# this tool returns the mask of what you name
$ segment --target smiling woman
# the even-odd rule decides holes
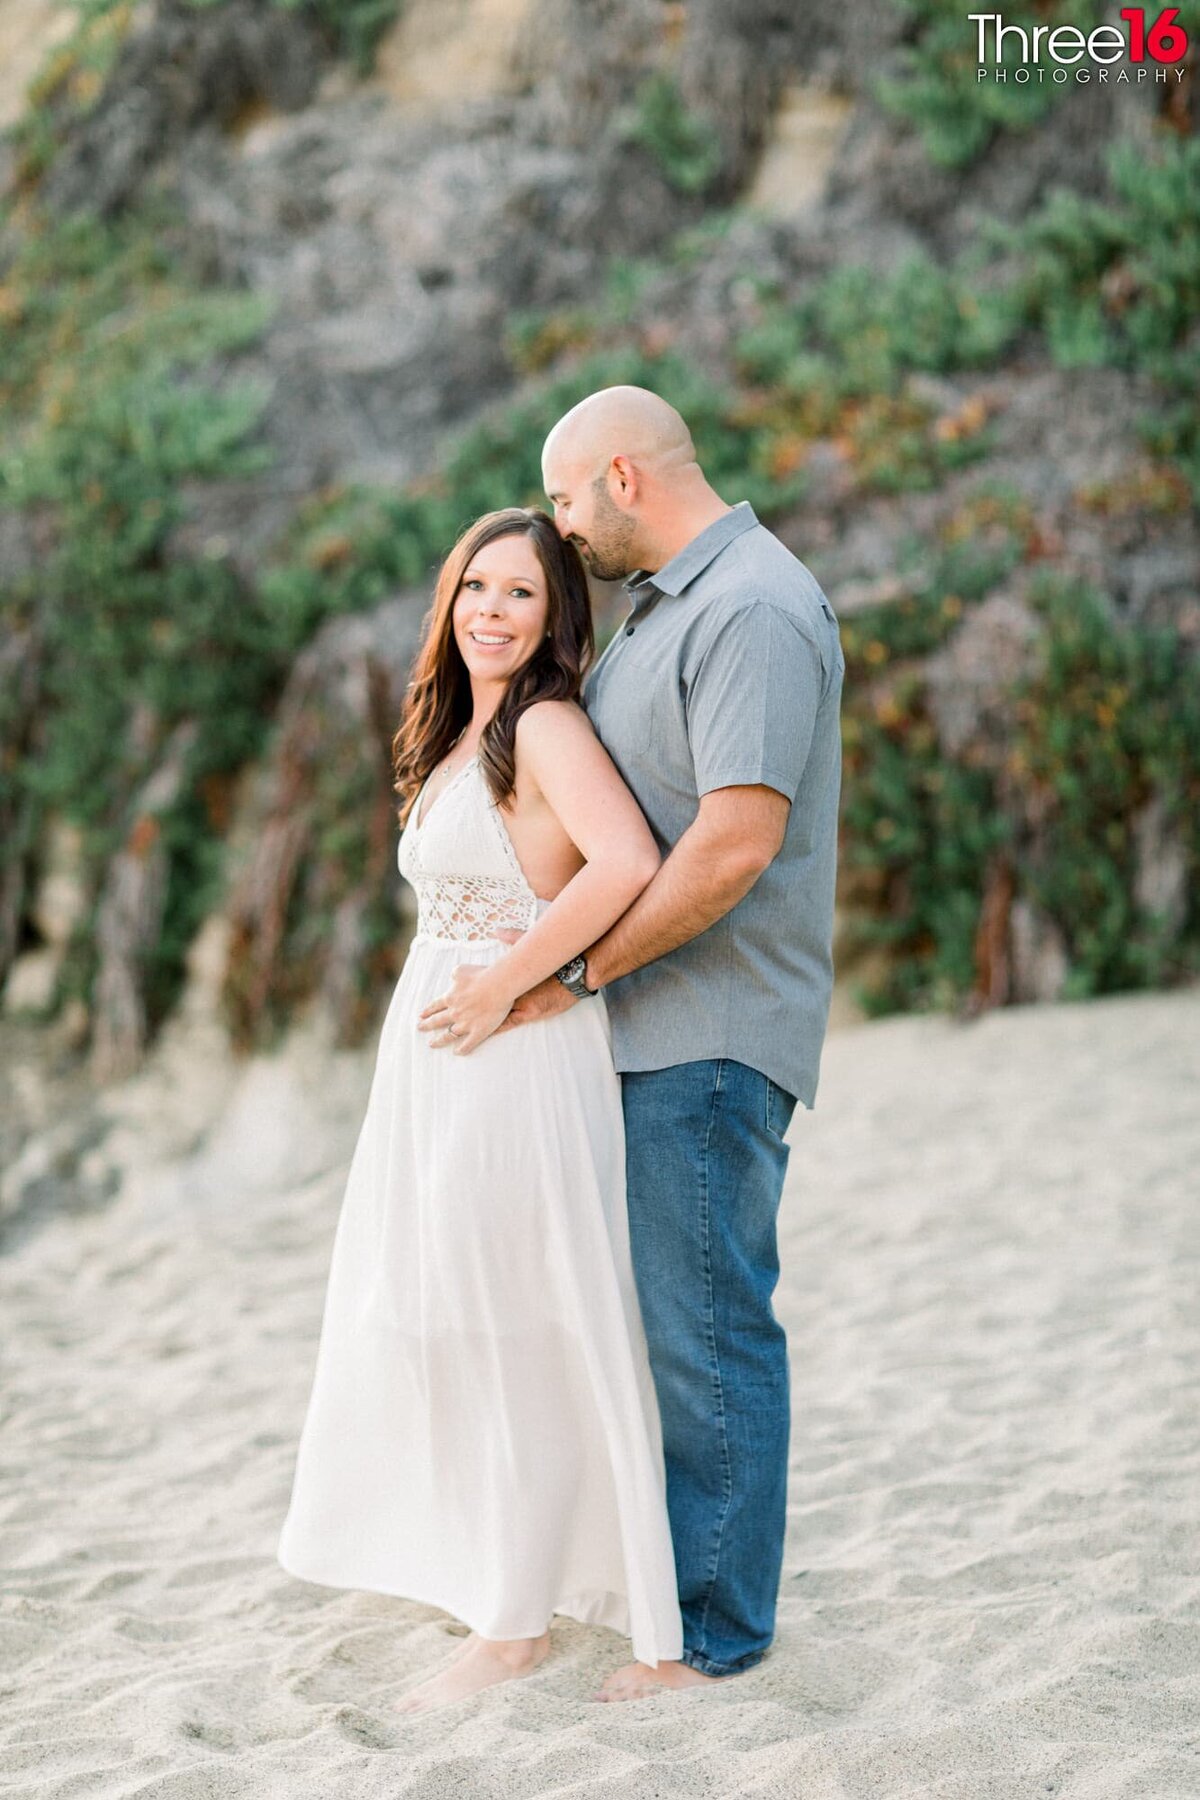
[[[547,624],[549,605],[546,580],[539,557],[529,537],[516,535],[488,541],[476,552],[463,575],[461,587],[454,604],[454,637],[468,672],[483,679],[505,680],[533,654],[540,641],[550,636]]]
[[[482,518],[453,549],[441,573],[396,746],[397,786],[404,803],[399,867],[418,893],[419,926],[381,1031],[377,1066],[338,1224],[313,1384],[277,1557],[288,1572],[314,1582],[410,1597],[449,1610],[473,1629],[457,1656],[398,1702],[401,1711],[424,1710],[534,1669],[547,1655],[554,1612],[629,1634],[636,1655],[653,1664],[678,1657],[682,1644],[658,1410],[633,1275],[625,1197],[623,1116],[604,997],[577,998],[553,977],[625,912],[659,867],[649,827],[576,700],[593,636],[581,561],[544,513],[511,509]],[[547,980],[562,1005],[531,1027],[505,1028],[516,999]]]
[[[405,821],[418,791],[440,765],[458,766],[452,753],[458,744],[463,761],[475,747],[461,742],[476,708],[473,683],[493,684],[486,719],[478,731],[480,761],[493,797],[499,804],[512,794],[515,781],[515,728],[519,715],[538,699],[575,699],[595,645],[586,576],[576,552],[564,542],[548,516],[536,508],[508,508],[485,515],[466,532],[447,557],[438,580],[401,725],[393,743],[401,823]]]

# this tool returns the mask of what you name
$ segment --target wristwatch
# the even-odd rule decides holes
[[[556,977],[574,998],[581,999],[594,996],[599,990],[593,990],[586,985],[586,955],[580,954],[555,971]]]

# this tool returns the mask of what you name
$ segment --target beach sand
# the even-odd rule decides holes
[[[107,1137],[92,1155],[120,1164],[122,1191],[103,1208],[39,1225],[2,1259],[3,1369],[0,1493],[0,1792],[17,1800],[136,1796],[146,1800],[440,1800],[444,1797],[807,1800],[1193,1800],[1200,1791],[1200,1307],[1200,990],[992,1012],[973,1022],[899,1016],[830,1033],[815,1111],[797,1110],[781,1229],[779,1312],[791,1336],[794,1411],[789,1528],[775,1647],[759,1668],[718,1688],[604,1707],[588,1697],[628,1650],[614,1634],[557,1620],[551,1657],[534,1675],[439,1713],[406,1719],[389,1710],[396,1694],[454,1646],[451,1620],[424,1605],[294,1581],[274,1561],[313,1364],[329,1252],[372,1057],[292,1051],[238,1069],[182,1037],[112,1104]]]

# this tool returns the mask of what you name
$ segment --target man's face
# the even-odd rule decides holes
[[[630,548],[635,531],[635,518],[615,504],[609,492],[606,474],[594,475],[585,468],[556,460],[545,465],[543,473],[547,495],[553,507],[555,523],[561,537],[575,546],[592,574],[601,581],[621,581],[637,567]]]

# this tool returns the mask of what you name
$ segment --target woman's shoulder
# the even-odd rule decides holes
[[[577,700],[548,698],[535,701],[521,711],[516,721],[515,736],[518,743],[531,749],[576,741],[581,735],[594,736],[594,729],[584,709]]]
[[[514,758],[518,780],[531,782],[534,789],[543,789],[561,771],[578,767],[580,763],[589,761],[599,747],[599,741],[585,711],[576,701],[568,699],[542,699],[533,703],[518,716],[514,736]]]

